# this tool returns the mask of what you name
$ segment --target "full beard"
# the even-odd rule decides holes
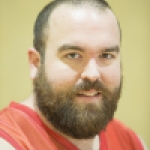
[[[66,135],[76,139],[86,139],[93,138],[95,135],[100,133],[100,131],[104,130],[110,120],[112,120],[114,113],[117,108],[117,103],[120,97],[121,89],[122,82],[119,83],[121,84],[117,87],[112,91],[111,91],[107,88],[100,82],[99,81],[91,82],[89,80],[85,80],[79,85],[75,85],[67,89],[59,91],[54,90],[51,82],[48,80],[43,66],[40,69],[38,74],[36,78],[33,82],[34,86],[34,92],[35,96],[36,104],[38,108],[42,114],[53,127],[60,132]],[[97,91],[101,91],[102,95],[102,99],[100,100],[99,105],[92,103],[87,103],[83,104],[75,102],[75,98],[79,92],[80,91],[89,91],[90,89],[94,89]]]

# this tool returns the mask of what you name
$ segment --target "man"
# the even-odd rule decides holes
[[[28,54],[31,71],[30,75],[34,86],[33,95],[21,104],[11,103],[9,107],[1,111],[0,120],[0,134],[1,138],[0,142],[4,149],[31,150],[79,150],[143,150],[144,148],[138,137],[129,129],[113,118],[120,95],[122,83],[122,79],[120,57],[120,51],[121,33],[118,21],[107,2],[103,0],[55,0],[46,6],[40,13],[36,21],[34,29],[34,48],[29,49]]]

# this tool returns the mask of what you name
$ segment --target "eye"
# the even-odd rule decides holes
[[[100,58],[103,58],[110,59],[115,57],[113,54],[109,53],[102,53],[104,54],[100,55]]]
[[[81,58],[81,55],[78,53],[72,52],[74,53],[70,53],[66,55],[67,58],[72,59],[76,59]]]

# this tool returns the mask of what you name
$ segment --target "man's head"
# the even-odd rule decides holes
[[[121,85],[120,56],[120,30],[116,18],[105,1],[91,0],[68,0],[57,0],[50,4],[39,14],[40,19],[45,10],[47,12],[43,18],[44,25],[41,25],[42,21],[37,21],[35,28],[35,35],[34,44],[37,51],[33,50],[29,50],[29,58],[31,65],[31,76],[33,79],[36,102],[37,107],[50,124],[56,129],[69,136],[80,139],[93,137],[106,127],[107,123],[111,120],[117,107],[117,103],[120,96]]]
[[[77,8],[78,7],[82,7],[83,5],[87,5],[93,7],[99,11],[104,11],[106,9],[111,9],[111,8],[108,3],[104,0],[55,0],[53,1],[47,5],[43,9],[39,14],[35,23],[34,28],[34,39],[33,44],[35,48],[40,54],[42,58],[43,59],[44,59],[45,51],[46,41],[48,37],[47,32],[48,31],[50,27],[48,23],[48,22],[51,17],[52,12],[58,7],[63,4],[66,4],[71,5]]]

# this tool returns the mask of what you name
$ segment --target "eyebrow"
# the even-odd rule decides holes
[[[58,48],[58,52],[62,52],[66,51],[70,49],[71,50],[76,50],[77,51],[84,52],[84,49],[78,46],[66,44],[63,45]],[[118,46],[111,46],[113,47],[106,48],[101,52],[115,52],[119,53],[120,51],[120,47]]]
[[[63,45],[62,46],[58,48],[58,52],[62,52],[70,49],[73,50],[79,51],[83,52],[84,51],[81,47],[67,44]]]
[[[104,52],[115,52],[119,53],[120,51],[120,47],[118,46],[114,46],[109,48],[104,49],[103,53]]]

